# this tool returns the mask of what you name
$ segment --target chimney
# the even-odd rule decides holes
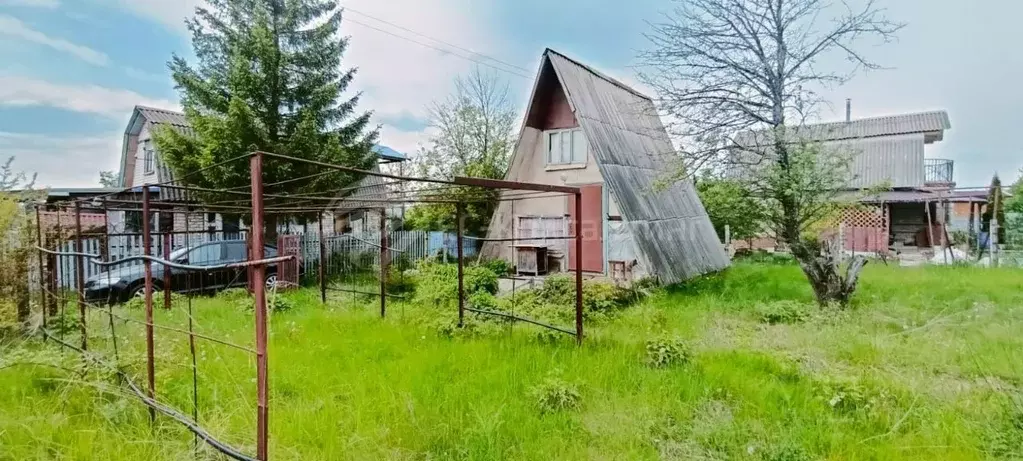
[[[846,122],[851,122],[851,99],[847,97],[846,102]]]

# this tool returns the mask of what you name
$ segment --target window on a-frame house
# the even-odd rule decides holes
[[[553,130],[545,132],[547,155],[546,161],[547,165],[561,165],[582,164],[586,164],[587,145],[584,134],[581,129],[575,128],[576,129]]]
[[[144,171],[146,174],[150,174],[154,172],[155,168],[154,161],[154,150],[152,146],[150,140],[146,140],[141,143],[141,148],[143,151],[143,155]]]

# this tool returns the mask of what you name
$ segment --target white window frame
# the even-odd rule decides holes
[[[560,237],[568,236],[568,219],[562,215],[523,215],[518,217],[516,228],[518,243],[529,245],[542,245],[563,251],[568,248],[565,246],[566,240]],[[556,223],[553,227],[544,225],[545,221],[552,221]],[[527,228],[523,226],[525,222],[536,223],[536,225],[531,225]],[[546,231],[552,228],[556,228],[552,235]],[[547,237],[555,237],[557,238],[548,242]],[[533,235],[534,230],[541,235]],[[528,229],[530,235],[525,235]]]
[[[145,140],[141,142],[141,148],[143,152],[143,158],[144,174],[151,174],[155,172],[155,152],[149,145],[151,141],[149,140]]]
[[[581,128],[575,128],[551,130],[544,131],[545,151],[545,165],[550,166],[581,165],[585,165],[588,157],[589,147]],[[569,158],[566,160],[563,150],[559,159],[552,158],[552,139],[556,134],[559,139],[566,134],[569,135]],[[581,158],[576,158],[576,150],[575,141],[580,139],[584,146],[581,153]],[[577,137],[574,133],[578,133],[582,136]]]

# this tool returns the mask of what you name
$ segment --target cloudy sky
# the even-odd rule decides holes
[[[41,184],[59,187],[96,185],[99,171],[117,169],[123,130],[134,104],[177,109],[177,97],[165,67],[172,52],[191,56],[183,22],[200,0],[0,0],[0,157],[14,155],[19,169],[38,173]],[[671,6],[669,0],[636,0],[626,3],[614,0],[346,0],[345,33],[352,37],[346,63],[359,69],[353,90],[364,92],[361,108],[374,111],[375,121],[382,126],[382,144],[412,154],[425,139],[425,106],[448,93],[453,78],[474,66],[473,58],[502,68],[516,102],[523,105],[543,48],[552,47],[628,82],[635,83],[635,54],[647,44],[642,36],[649,22]],[[1018,83],[1023,72],[1023,29],[1019,25],[1023,1],[881,0],[892,19],[908,23],[897,43],[868,50],[869,55],[891,69],[861,75],[845,86],[826,92],[834,108],[823,110],[823,119],[836,119],[843,115],[845,98],[852,98],[854,118],[939,108],[949,111],[953,127],[943,142],[930,147],[927,156],[954,159],[960,186],[983,186],[996,171],[1011,181],[1023,163],[1023,147],[1009,135],[1023,126],[1023,94]],[[509,65],[486,60],[482,54]]]

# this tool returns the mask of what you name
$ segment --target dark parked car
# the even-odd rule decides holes
[[[122,302],[134,297],[142,297],[145,293],[145,280],[144,265],[138,264],[133,266],[117,267],[91,277],[86,281],[85,290],[86,298],[93,302]],[[213,292],[232,287],[246,287],[248,282],[247,268],[218,269],[207,271],[199,271],[170,268],[171,290],[179,293],[198,292]],[[176,250],[170,254],[170,260],[177,263],[198,266],[215,266],[245,261],[247,257],[246,241],[240,240],[226,240],[205,243]],[[151,264],[154,293],[163,290],[165,266],[155,262]],[[276,265],[269,265],[262,284],[270,289],[277,285]],[[272,246],[266,246],[264,256],[268,258],[277,256],[277,249]]]

